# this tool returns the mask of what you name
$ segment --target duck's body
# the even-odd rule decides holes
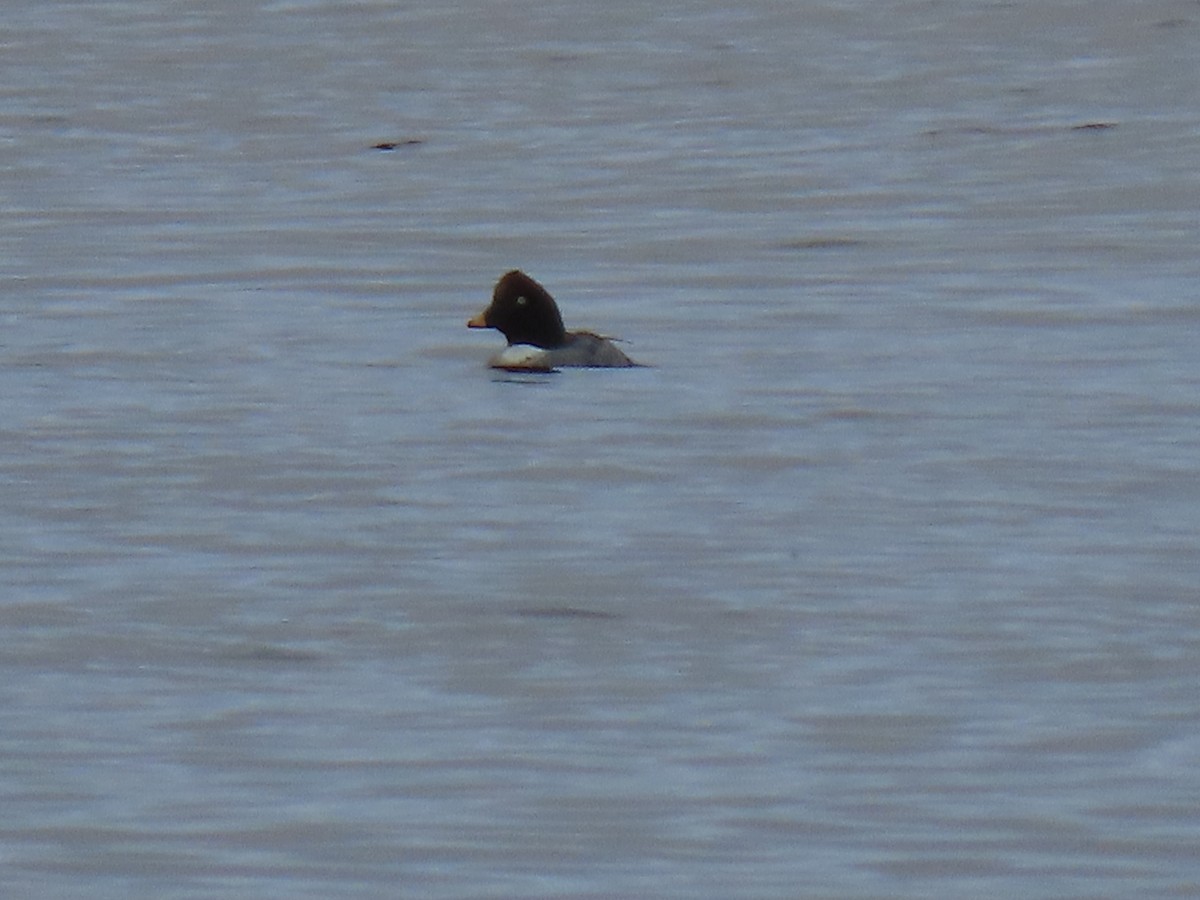
[[[472,328],[495,328],[504,334],[509,346],[489,362],[494,368],[546,371],[561,367],[629,367],[638,366],[610,340],[590,332],[569,332],[565,330],[557,305],[550,294],[532,278],[516,269],[501,277],[494,289],[492,302],[487,309],[470,319],[467,324]]]

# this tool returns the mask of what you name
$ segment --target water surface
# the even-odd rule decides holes
[[[452,9],[314,2],[29,4],[6,15],[0,107],[0,397],[0,574],[0,888],[9,897],[1178,897],[1200,892],[1200,730],[1198,274],[1200,12],[1193,3],[749,3],[463,3]],[[559,297],[568,324],[616,334],[645,369],[510,378],[484,368],[500,338],[464,328],[505,269],[523,267]]]

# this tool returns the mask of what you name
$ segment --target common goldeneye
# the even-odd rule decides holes
[[[491,367],[512,370],[549,371],[559,367],[630,367],[638,365],[608,339],[589,332],[566,332],[555,300],[539,283],[521,271],[513,270],[502,276],[495,286],[491,305],[466,323],[471,328],[495,328],[505,335],[509,346],[489,362]]]

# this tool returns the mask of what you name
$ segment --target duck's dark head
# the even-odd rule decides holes
[[[526,344],[549,349],[561,346],[567,338],[560,313],[552,296],[536,281],[521,271],[513,270],[501,277],[494,288],[492,301],[488,308],[468,321],[468,328],[496,328],[506,337],[508,344]]]

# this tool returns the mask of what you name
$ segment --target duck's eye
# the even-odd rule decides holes
[[[517,305],[523,306],[527,304],[527,298],[522,295],[516,298]]]

